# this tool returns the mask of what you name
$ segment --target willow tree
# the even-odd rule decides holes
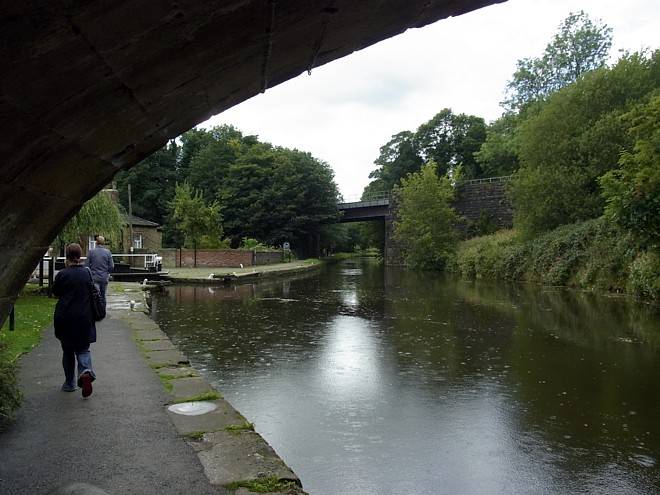
[[[83,205],[79,212],[73,217],[69,221],[59,233],[56,239],[56,244],[62,247],[66,244],[74,242],[84,245],[87,237],[91,235],[102,235],[112,243],[113,240],[117,240],[121,238],[121,232],[125,222],[117,204],[106,192],[101,191]]]

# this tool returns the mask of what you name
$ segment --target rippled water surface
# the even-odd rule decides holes
[[[616,298],[533,286],[477,284],[378,266],[367,261],[349,261],[300,278],[274,280],[225,288],[171,287],[153,299],[153,316],[193,363],[256,428],[302,479],[305,488],[313,495],[347,495],[565,493],[660,494],[660,315],[657,309]]]

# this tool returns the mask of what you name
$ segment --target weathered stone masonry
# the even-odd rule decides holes
[[[467,227],[472,223],[478,222],[485,216],[489,217],[499,229],[513,227],[513,210],[512,205],[506,193],[509,182],[508,177],[503,177],[485,180],[469,181],[459,186],[457,192],[453,206],[459,215],[465,218],[466,222],[462,223],[459,228],[463,233],[467,233]]]

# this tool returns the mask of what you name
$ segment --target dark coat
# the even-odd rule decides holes
[[[59,298],[55,309],[54,318],[55,336],[60,340],[68,344],[77,345],[85,345],[96,341],[96,329],[91,304],[90,286],[91,282],[90,273],[88,269],[82,266],[70,266],[60,271],[55,278],[52,290],[53,294]]]

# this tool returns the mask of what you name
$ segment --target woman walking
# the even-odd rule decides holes
[[[92,383],[95,379],[95,374],[92,367],[90,344],[96,341],[96,332],[95,323],[92,311],[91,290],[90,285],[92,281],[90,271],[82,265],[81,258],[82,251],[79,244],[71,243],[66,248],[66,267],[58,273],[54,281],[52,293],[59,298],[55,308],[54,319],[55,335],[61,342],[63,352],[62,363],[64,369],[65,379],[62,390],[68,392],[76,391],[76,384],[82,388],[82,397],[89,397],[92,393]],[[75,369],[76,360],[78,369],[76,381]]]

